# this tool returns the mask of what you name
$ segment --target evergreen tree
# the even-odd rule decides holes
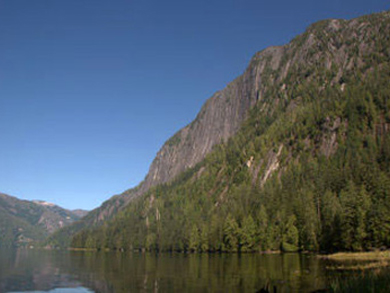
[[[271,236],[269,232],[268,234],[268,216],[265,208],[264,205],[261,205],[258,215],[258,232],[257,230],[258,237],[258,241],[260,250],[263,251],[267,250],[271,248],[271,241],[270,239],[272,235]]]
[[[242,223],[241,234],[240,241],[241,251],[252,251],[254,248],[256,244],[256,237],[257,229],[256,224],[251,215],[247,215],[249,216],[245,217]]]
[[[192,227],[190,234],[189,245],[189,250],[193,252],[194,252],[198,251],[200,244],[201,239],[200,238],[199,231],[195,223]]]
[[[282,247],[284,251],[290,251],[288,252],[296,251],[298,250],[299,238],[299,234],[298,230],[295,225],[296,219],[295,215],[291,215],[288,219],[283,237],[283,240]]]
[[[239,250],[240,236],[241,232],[238,224],[234,218],[229,214],[227,218],[223,229],[224,235],[224,239],[225,249],[229,251],[236,252]]]

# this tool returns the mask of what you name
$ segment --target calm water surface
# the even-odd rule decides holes
[[[53,293],[126,292],[256,292],[267,285],[276,287],[278,292],[309,292],[326,288],[328,278],[324,261],[319,259],[314,255],[286,254],[281,255],[237,254],[154,254],[103,252],[74,252],[19,249],[20,250],[0,250],[0,292],[49,292]]]

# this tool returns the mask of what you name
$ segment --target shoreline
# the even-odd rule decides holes
[[[331,261],[335,263],[325,268],[329,270],[350,271],[359,271],[376,269],[378,270],[384,268],[390,267],[390,250],[380,251],[358,252],[340,252],[328,255],[318,255],[319,258]]]

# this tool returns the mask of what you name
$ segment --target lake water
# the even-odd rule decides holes
[[[276,287],[277,292],[309,292],[326,288],[329,276],[325,268],[325,261],[318,258],[314,255],[296,254],[269,255],[251,254],[166,254],[103,252],[74,252],[19,249],[20,250],[0,250],[0,292],[41,292],[66,293],[108,292],[112,293],[125,292],[257,292],[268,284],[269,288]]]

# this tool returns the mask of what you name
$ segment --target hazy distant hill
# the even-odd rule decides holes
[[[77,210],[70,210],[70,212],[71,212],[80,218],[81,218],[87,215],[89,211],[80,209],[75,209]]]
[[[55,245],[67,245],[72,235],[83,229],[73,240],[73,246],[82,247],[138,248],[172,250],[217,250],[230,251],[267,249],[354,250],[390,245],[390,201],[389,150],[390,108],[390,22],[389,11],[349,20],[325,20],[314,24],[286,45],[268,48],[256,54],[243,74],[207,101],[194,121],[167,141],[156,156],[145,179],[138,187],[110,199],[79,222],[55,233],[48,243]]]
[[[72,223],[80,218],[80,216],[72,212],[50,203],[42,201],[31,201],[21,200],[5,194],[0,193],[0,246],[19,246],[28,244],[38,240],[42,240],[50,234],[59,229]]]

